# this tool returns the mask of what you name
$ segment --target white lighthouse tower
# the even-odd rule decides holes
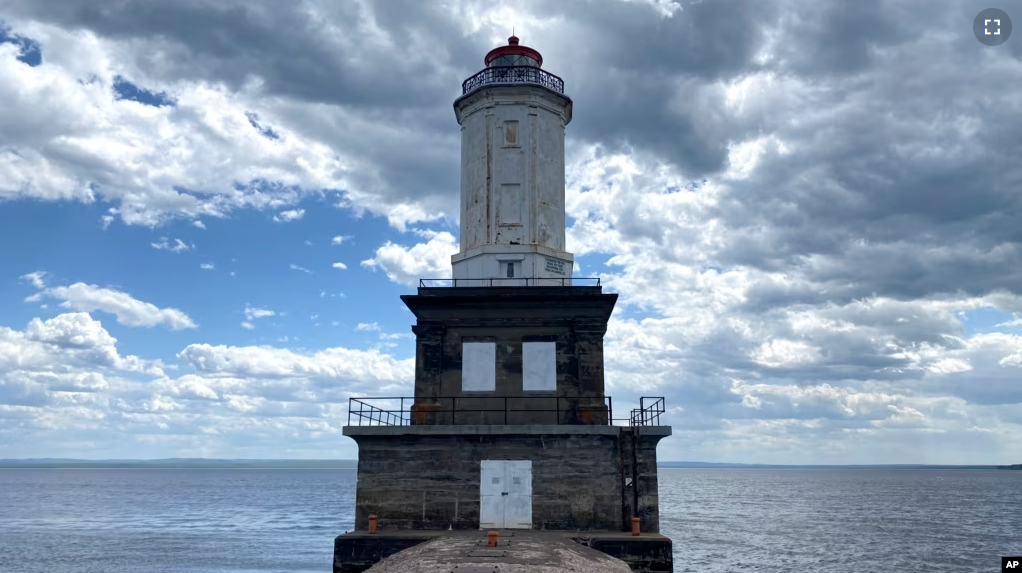
[[[454,107],[462,134],[460,252],[452,256],[454,286],[570,286],[574,255],[565,251],[565,127],[571,121],[572,100],[563,93],[563,80],[542,69],[542,57],[538,51],[519,44],[518,37],[510,36],[508,45],[491,50],[485,57],[485,68],[463,83],[463,95],[455,101]]]

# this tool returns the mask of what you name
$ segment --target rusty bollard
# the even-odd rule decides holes
[[[369,534],[376,534],[378,525],[378,516],[375,514],[370,514],[368,517],[368,530]]]
[[[631,518],[631,533],[634,537],[640,535],[640,518],[636,516]]]
[[[490,530],[487,535],[488,541],[488,545],[492,547],[497,546],[498,542],[498,531]]]

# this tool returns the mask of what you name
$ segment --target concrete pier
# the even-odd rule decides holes
[[[369,534],[365,531],[357,531],[338,536],[335,541],[333,573],[427,573],[455,571],[462,573],[559,573],[567,571],[602,573],[660,573],[672,571],[671,540],[661,535],[646,533],[635,536],[625,532],[602,532],[501,530],[497,547],[487,546],[486,531],[399,530]]]

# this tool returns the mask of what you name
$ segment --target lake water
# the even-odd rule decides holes
[[[675,541],[675,572],[935,572],[998,572],[1001,555],[1022,555],[1022,472],[986,470],[869,470],[661,469],[661,530]],[[0,469],[0,571],[7,573],[95,573],[330,572],[333,537],[353,527],[354,470],[235,469]]]

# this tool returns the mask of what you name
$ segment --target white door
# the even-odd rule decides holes
[[[531,460],[481,460],[480,495],[480,529],[532,529],[531,469]]]
[[[514,529],[531,529],[532,524],[531,469],[531,461],[507,461],[508,482],[507,489],[508,494],[505,498],[505,528]]]
[[[504,498],[505,470],[504,461],[496,460],[481,460],[480,494],[480,529],[504,528]]]

